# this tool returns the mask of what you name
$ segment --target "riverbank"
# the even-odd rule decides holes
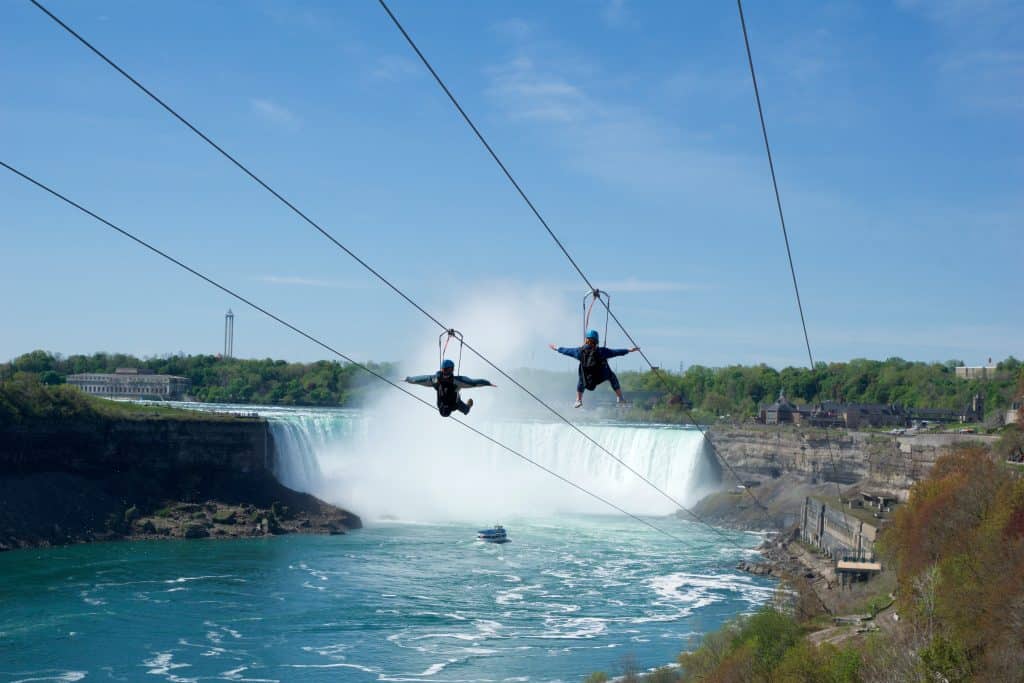
[[[276,449],[267,421],[257,418],[123,404],[88,397],[71,388],[9,382],[0,387],[0,545],[0,550],[119,539],[194,538],[226,538],[285,533],[340,533],[361,527],[359,516],[283,486],[274,476]]]
[[[797,522],[806,496],[830,496],[836,493],[835,483],[811,484],[795,473],[787,473],[749,489],[731,489],[708,495],[692,508],[702,518],[718,526],[740,530],[769,530],[774,532],[758,549],[762,556],[762,560],[740,562],[736,568],[758,576],[768,576],[778,579],[796,594],[791,599],[799,612],[807,617],[833,617],[865,613],[869,602],[894,590],[894,575],[888,567],[871,581],[842,588],[835,573],[834,561],[800,541]]]
[[[738,486],[730,473],[724,472],[722,489],[703,498],[694,507],[695,512],[713,524],[734,529],[772,531],[770,538],[760,547],[761,561],[740,563],[739,569],[753,574],[778,578],[792,594],[785,599],[804,620],[813,622],[824,638],[844,638],[873,629],[860,622],[864,616],[874,614],[895,589],[895,572],[887,565],[868,582],[842,587],[835,573],[835,561],[800,540],[798,529],[804,503],[808,497],[833,498],[839,493],[849,498],[862,491],[883,492],[905,502],[914,483],[929,473],[938,459],[955,447],[987,438],[970,435],[950,435],[942,438],[886,435],[834,430],[826,437],[823,431],[792,427],[738,426],[714,426],[709,434],[717,450],[744,482]],[[850,623],[834,624],[836,618]]]
[[[801,540],[798,525],[805,498],[834,499],[838,494],[851,499],[863,491],[892,495],[902,507],[909,504],[911,488],[918,482],[930,478],[940,462],[965,448],[986,454],[995,444],[995,437],[963,434],[883,435],[878,433],[834,431],[826,442],[822,433],[794,427],[756,427],[744,429],[733,426],[712,428],[712,437],[718,450],[745,482],[743,488],[729,481],[722,490],[703,498],[693,510],[712,523],[735,529],[771,530],[775,533],[760,547],[761,560],[740,562],[738,568],[751,574],[778,578],[784,587],[779,602],[794,616],[810,643],[863,647],[867,636],[878,631],[891,632],[899,628],[894,603],[897,593],[897,565],[889,558],[881,557],[881,570],[868,581],[843,586],[837,575],[834,560]],[[887,514],[883,520],[868,517],[880,529],[888,528],[892,515]]]
[[[1024,565],[1024,480],[1000,453],[976,444],[943,455],[892,518],[877,549],[884,571],[865,583],[833,593],[846,601],[817,605],[808,599],[834,576],[832,562],[801,542],[793,532],[775,538],[761,549],[769,562],[745,567],[756,572],[796,577],[792,601],[782,600],[751,615],[737,617],[720,630],[707,633],[698,648],[678,656],[679,667],[634,679],[640,681],[775,680],[880,683],[891,681],[1024,681],[1024,639],[1020,607],[1024,605],[1024,583],[1019,569]]]

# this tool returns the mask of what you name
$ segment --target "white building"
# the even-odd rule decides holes
[[[984,380],[996,378],[997,367],[993,365],[985,366],[956,366],[955,371],[956,377],[962,379],[980,379]]]
[[[76,386],[86,393],[107,398],[141,399],[150,398],[159,398],[167,400],[182,399],[192,385],[188,378],[178,376],[155,374],[150,370],[134,368],[118,368],[114,374],[100,373],[83,373],[68,376],[67,383]]]

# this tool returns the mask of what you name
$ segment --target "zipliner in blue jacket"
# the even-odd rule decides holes
[[[610,349],[599,345],[596,349],[599,358],[603,361],[600,375],[598,379],[598,385],[607,380],[614,391],[618,392],[620,388],[619,380],[606,361],[615,357],[624,356],[630,353],[630,349]],[[585,347],[557,347],[556,352],[581,360],[581,354]],[[577,393],[584,392],[585,386],[582,364],[578,369],[578,376]]]

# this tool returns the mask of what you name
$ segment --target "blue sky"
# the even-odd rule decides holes
[[[395,11],[594,282],[612,292],[614,308],[654,361],[661,364],[807,363],[734,5],[729,2],[395,2]],[[858,357],[980,361],[1024,354],[1020,264],[1024,263],[1024,3],[992,1],[749,2],[745,8],[813,349],[820,361]],[[375,1],[352,2],[50,2],[49,7],[438,316],[502,348],[507,363],[563,367],[543,342],[576,343],[582,283],[416,59]],[[3,158],[360,359],[427,358],[438,334],[410,308],[24,1],[0,7],[0,146]],[[225,309],[236,310],[236,355],[306,360],[324,357],[321,351],[14,177],[0,173],[3,314],[0,359],[40,347],[60,352],[122,351],[142,354],[218,352]],[[640,367],[635,355],[619,367]]]

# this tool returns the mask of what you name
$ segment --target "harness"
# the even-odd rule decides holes
[[[608,325],[610,317],[610,294],[605,290],[594,289],[583,297],[583,332],[585,335],[590,327],[591,314],[596,303],[600,302],[605,309],[605,315],[604,336],[603,338],[607,346],[608,330]]]
[[[454,329],[448,329],[440,334],[438,339],[439,357],[439,364],[443,362],[449,344],[453,338],[457,340],[459,344],[459,349],[458,360],[453,374],[459,374],[461,370],[461,361],[463,348],[465,344],[462,333]]]
[[[608,377],[610,369],[607,359],[601,356],[596,345],[586,345],[580,349],[580,373],[586,390],[593,390]],[[595,305],[599,302],[605,307],[605,313],[604,340],[607,345],[608,329],[608,324],[610,316],[610,295],[604,290],[594,289],[583,297],[583,327],[584,335],[590,328],[591,315]]]
[[[586,390],[593,390],[606,378],[609,368],[607,360],[602,357],[596,345],[587,345],[582,348],[580,354],[580,370],[584,383]]]
[[[456,408],[459,400],[459,389],[455,383],[455,377],[454,373],[446,377],[442,371],[438,376],[436,388],[437,392],[437,404],[440,409],[446,409],[450,412]]]

